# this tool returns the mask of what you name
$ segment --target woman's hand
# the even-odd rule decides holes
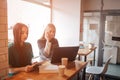
[[[49,42],[51,40],[51,36],[49,32],[46,32],[45,35],[45,39]]]
[[[31,65],[27,65],[25,68],[25,72],[28,72],[33,71],[33,66]]]

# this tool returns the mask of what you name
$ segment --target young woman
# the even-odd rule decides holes
[[[27,39],[28,35],[28,28],[25,24],[21,23],[16,23],[18,24],[15,24],[13,28],[14,42],[9,44],[8,47],[9,59],[9,63],[10,69],[9,67],[10,71],[12,68],[12,73],[14,73],[22,71],[29,72],[33,70],[33,65],[31,65],[31,60],[33,56],[33,54],[32,47],[30,43],[24,41]]]
[[[39,51],[40,51],[40,55],[43,60],[49,60],[51,58],[53,49],[56,47],[59,47],[59,45],[58,41],[55,37],[56,29],[54,25],[50,23],[50,24],[47,25],[44,31],[43,36],[39,39],[37,43],[38,43]]]

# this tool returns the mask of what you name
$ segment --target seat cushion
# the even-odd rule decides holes
[[[92,67],[87,67],[86,69],[86,73],[97,74],[101,74],[103,70],[103,67],[91,66]]]

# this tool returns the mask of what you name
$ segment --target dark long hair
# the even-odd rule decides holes
[[[28,28],[27,25],[26,25],[22,23],[16,23],[13,28],[14,41],[14,43],[15,47],[19,49],[20,48],[21,38],[22,27],[24,27]]]

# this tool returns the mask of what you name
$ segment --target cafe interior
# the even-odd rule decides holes
[[[119,73],[120,67],[120,20],[120,0],[0,0],[0,80],[92,80],[94,79],[96,74],[100,74],[100,80],[120,80],[120,71]],[[60,47],[64,47],[79,46],[75,60],[78,60],[81,66],[77,70],[75,64],[74,68],[69,69],[65,69],[64,74],[64,76],[59,76],[57,71],[52,71],[47,73],[47,71],[42,73],[40,68],[38,72],[32,72],[28,73],[22,72],[11,76],[7,75],[9,74],[8,56],[8,43],[13,42],[13,32],[12,34],[13,25],[18,22],[22,22],[26,24],[29,28],[29,36],[27,40],[27,41],[31,43],[33,50],[34,56],[36,59],[39,55],[39,51],[38,48],[37,41],[42,35],[44,31],[45,26],[49,23],[53,23],[56,27],[56,33],[55,37],[58,39]],[[52,65],[51,65],[53,67],[57,67]]]

